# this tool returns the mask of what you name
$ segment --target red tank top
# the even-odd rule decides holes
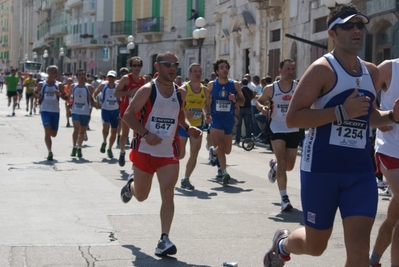
[[[134,80],[131,74],[128,74],[129,79],[129,83],[124,87],[122,91],[138,90],[136,89],[138,89],[145,84],[145,80],[140,74],[139,79],[138,83]],[[121,97],[121,101],[120,105],[126,107],[128,106],[131,98],[133,98],[134,95],[127,95],[129,96],[125,96]]]

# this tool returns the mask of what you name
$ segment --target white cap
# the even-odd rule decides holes
[[[112,76],[110,77],[115,77],[116,79],[117,75],[116,71],[110,70],[109,72],[108,70],[107,77]]]
[[[332,29],[335,25],[343,24],[347,22],[354,17],[358,17],[358,18],[362,19],[363,23],[368,24],[370,21],[368,17],[358,12],[354,11],[348,11],[346,12],[345,12],[338,17],[328,25],[328,29]]]

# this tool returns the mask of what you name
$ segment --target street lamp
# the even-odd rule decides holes
[[[43,53],[43,57],[45,60],[45,71],[47,69],[47,65],[48,51],[46,50],[45,49]]]
[[[193,31],[193,38],[196,39],[199,47],[198,59],[198,63],[201,64],[201,50],[203,42],[207,35],[207,30],[203,27],[205,27],[206,23],[205,19],[201,17],[198,17],[195,22],[195,27],[196,25],[197,29]]]
[[[127,48],[130,52],[130,55],[133,56],[133,51],[135,47],[134,41],[134,37],[131,35],[130,34],[127,38],[128,41]]]
[[[36,63],[37,56],[37,53],[35,52],[33,52],[33,59]]]
[[[62,46],[59,50],[60,64],[60,75],[62,75],[63,71],[63,63],[64,53],[64,49]]]

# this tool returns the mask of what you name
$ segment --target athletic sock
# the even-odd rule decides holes
[[[279,191],[280,193],[281,198],[282,197],[287,195],[287,190],[281,190]]]
[[[383,255],[379,255],[377,254],[373,251],[371,255],[370,256],[370,262],[369,262],[371,266],[379,264],[380,260],[382,256]]]
[[[286,252],[284,248],[284,242],[285,238],[280,240],[278,245],[279,249],[279,253],[284,256],[288,256],[290,254]]]

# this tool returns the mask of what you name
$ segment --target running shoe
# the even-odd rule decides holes
[[[210,162],[212,166],[216,166],[217,165],[216,160],[217,162],[217,156],[214,155],[213,152],[215,148],[212,145],[209,149],[209,156]]]
[[[71,126],[69,120],[66,125],[66,127],[70,127]]]
[[[181,188],[190,190],[194,190],[195,188],[190,182],[188,178],[184,178],[186,179],[182,179],[181,182]]]
[[[376,179],[377,187],[381,189],[383,189],[387,187],[388,186],[388,182],[385,180],[379,180],[377,177]]]
[[[71,157],[75,157],[77,152],[77,148],[75,146],[72,150],[71,155]]]
[[[392,195],[392,193],[389,186],[384,190],[379,192],[379,196],[391,197]]]
[[[226,183],[227,185],[231,177],[230,176],[227,172],[224,172],[223,176],[222,174],[222,179],[224,186]]]
[[[290,230],[282,228],[278,230],[277,230],[273,238],[272,245],[272,246],[266,253],[264,257],[264,267],[279,267],[284,266],[286,262],[290,260],[290,255],[284,256],[280,254],[279,249],[279,242],[283,239],[287,238],[290,234]]]
[[[29,115],[31,116],[32,115],[32,111],[30,111]]]
[[[51,152],[49,152],[47,158],[48,161],[52,161],[53,159],[53,153]]]
[[[217,173],[216,178],[221,178],[223,175],[222,170],[220,169],[218,169]]]
[[[164,235],[158,242],[157,246],[155,250],[155,255],[160,256],[162,256],[173,255],[177,253],[177,249],[175,245],[170,241],[167,235]]]
[[[109,158],[113,158],[113,153],[111,149],[107,149],[107,154]]]
[[[283,211],[287,211],[293,208],[293,207],[290,202],[288,195],[286,195],[282,197],[281,206],[281,210]]]
[[[12,112],[12,116],[15,116],[15,112]]]
[[[119,166],[123,167],[125,164],[125,152],[121,152],[120,154],[118,164],[119,162]]]
[[[121,192],[121,199],[123,203],[127,203],[132,199],[133,195],[132,195],[130,187],[132,182],[134,181],[134,176],[129,176],[129,177],[126,184],[122,187]]]
[[[84,134],[84,141],[88,141],[88,136],[86,132]]]
[[[34,114],[36,114],[36,107],[34,107],[34,108],[33,111],[34,109]]]
[[[276,166],[277,161],[275,159],[271,159],[269,162],[270,170],[268,174],[268,178],[271,183],[275,183],[276,179],[276,171],[274,169],[275,164]]]
[[[106,144],[104,141],[101,146],[100,151],[101,153],[105,153],[106,149]]]
[[[80,148],[78,148],[77,151],[77,156],[78,158],[82,158],[83,157],[82,153],[82,149]]]
[[[130,141],[128,136],[126,140],[126,145],[129,146],[130,146]]]

